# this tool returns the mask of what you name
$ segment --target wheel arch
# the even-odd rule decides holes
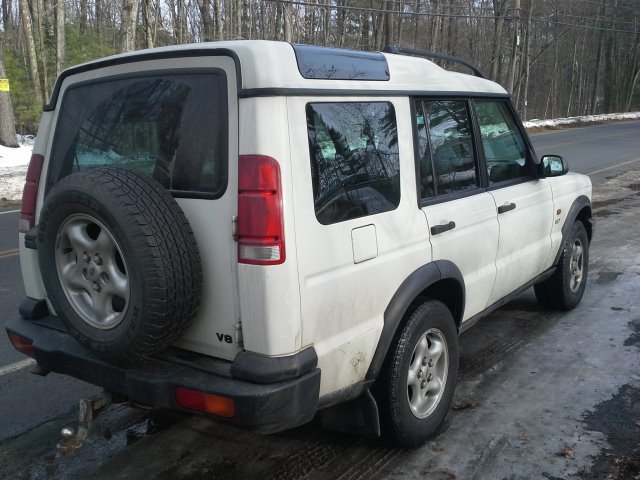
[[[455,264],[447,260],[437,260],[421,267],[410,274],[402,283],[396,291],[384,312],[384,325],[379,341],[368,370],[366,378],[370,380],[377,378],[397,330],[408,317],[422,302],[428,298],[442,301],[452,313],[458,332],[464,314],[465,298],[465,291],[464,280],[461,272]]]
[[[562,228],[562,241],[559,248],[553,263],[553,265],[557,265],[560,259],[567,238],[575,221],[581,221],[585,228],[589,242],[591,242],[595,228],[595,221],[592,215],[592,207],[590,199],[587,196],[583,195],[575,199],[570,208]]]

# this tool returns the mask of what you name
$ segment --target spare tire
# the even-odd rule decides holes
[[[78,172],[61,179],[47,195],[40,216],[38,228],[38,258],[44,285],[53,308],[73,336],[87,349],[108,360],[121,365],[132,365],[163,349],[178,338],[190,324],[197,312],[202,295],[202,270],[196,239],[184,213],[173,197],[154,180],[122,168],[105,167]]]

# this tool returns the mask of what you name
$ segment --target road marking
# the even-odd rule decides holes
[[[0,215],[14,213],[18,213],[21,211],[19,210],[12,210],[8,211],[0,212]]]
[[[13,250],[0,251],[0,259],[7,258],[15,256],[19,254],[19,249],[11,249]]]
[[[0,368],[0,376],[14,372],[22,369],[27,368],[36,364],[36,360],[29,358],[26,359]]]
[[[587,172],[585,173],[588,175],[592,175],[600,173],[605,171],[610,170],[626,165],[634,163],[640,161],[640,158],[636,159],[635,159],[620,163],[607,167]]]

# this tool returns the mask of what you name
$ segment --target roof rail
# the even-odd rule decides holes
[[[439,53],[409,48],[400,47],[396,45],[386,45],[383,50],[383,52],[396,54],[409,55],[425,58],[432,58],[450,61],[453,62],[458,63],[472,70],[475,76],[482,78],[486,78],[479,69],[465,60],[458,57],[448,55]]]

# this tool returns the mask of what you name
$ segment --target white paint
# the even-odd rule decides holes
[[[640,161],[640,157],[635,159],[631,160],[620,163],[607,167],[587,172],[587,175],[592,175],[604,172],[610,170],[618,168],[622,166],[634,163]]]
[[[21,211],[19,210],[12,210],[8,211],[0,212],[0,216],[1,215],[13,213],[18,213]]]
[[[29,358],[0,368],[0,376],[7,374],[27,368],[36,364],[36,360]]]

